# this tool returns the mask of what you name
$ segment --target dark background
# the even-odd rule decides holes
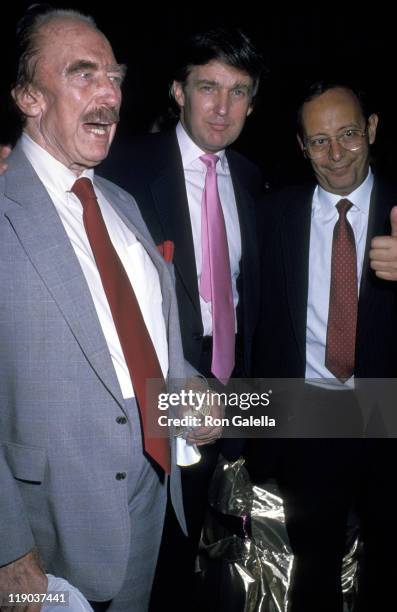
[[[329,14],[316,11],[297,14],[282,12],[266,14],[264,7],[258,14],[257,4],[247,2],[238,10],[225,3],[205,3],[200,11],[198,2],[181,5],[158,6],[139,2],[139,14],[132,18],[135,4],[123,2],[108,2],[107,6],[94,2],[55,2],[50,3],[59,8],[74,8],[92,15],[111,42],[117,59],[128,65],[129,71],[125,85],[122,118],[116,138],[127,138],[149,130],[154,120],[168,108],[168,83],[178,40],[193,29],[215,25],[237,25],[244,29],[264,55],[269,74],[264,79],[254,113],[249,118],[243,133],[236,145],[238,149],[262,166],[271,182],[277,184],[287,183],[306,177],[308,170],[298,150],[295,135],[295,109],[303,83],[308,79],[324,76],[352,78],[369,92],[373,110],[380,114],[378,138],[374,151],[378,166],[393,173],[396,161],[397,122],[394,117],[397,106],[396,68],[397,58],[397,29],[391,11],[377,15],[359,13],[348,15],[329,5],[323,5]],[[14,35],[16,22],[30,2],[12,2],[1,17],[0,47],[3,64],[0,88],[0,142],[13,142],[17,134],[15,116],[12,112],[7,93],[15,73],[14,50]]]

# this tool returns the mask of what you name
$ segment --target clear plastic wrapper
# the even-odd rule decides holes
[[[286,531],[283,504],[276,483],[271,480],[264,486],[253,485],[244,466],[244,459],[231,463],[219,463],[214,475],[209,493],[210,511],[206,520],[200,545],[200,561],[202,590],[208,592],[208,603],[207,612],[211,609],[210,603],[216,602],[217,612],[286,612],[288,600],[288,592],[293,564],[293,558]],[[343,565],[342,583],[344,596],[344,612],[353,612],[357,583],[359,549],[356,526],[352,524],[348,528],[346,553]]]

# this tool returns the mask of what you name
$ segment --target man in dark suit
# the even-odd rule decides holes
[[[294,577],[289,597],[290,612],[342,611],[340,575],[348,513],[353,504],[360,520],[365,552],[358,610],[390,609],[390,589],[397,575],[394,553],[396,538],[387,516],[396,501],[393,468],[396,451],[395,440],[351,439],[363,435],[362,415],[355,392],[364,378],[397,376],[397,321],[395,284],[380,279],[395,279],[397,211],[393,206],[396,202],[396,188],[372,173],[369,164],[369,147],[375,139],[378,116],[368,113],[360,93],[345,86],[319,82],[310,88],[299,113],[299,145],[312,166],[318,183],[289,189],[271,196],[265,204],[264,225],[263,303],[256,355],[256,375],[265,377],[301,379],[305,381],[301,399],[296,392],[287,408],[289,425],[295,438],[262,442],[251,472],[276,475],[284,498],[287,527],[295,558]],[[351,268],[353,292],[346,295],[346,276],[352,251],[355,255]],[[333,253],[343,247],[342,267]],[[337,236],[339,231],[349,238],[342,246]],[[338,285],[338,274],[342,274],[343,290]],[[347,208],[347,213],[339,212],[342,202]]]
[[[228,281],[233,301],[235,342],[233,376],[242,377],[251,375],[251,356],[253,336],[259,310],[259,284],[258,249],[256,239],[255,201],[262,189],[262,179],[259,170],[243,156],[228,148],[239,136],[247,117],[252,111],[254,98],[257,92],[262,65],[261,59],[246,36],[240,31],[220,28],[190,37],[180,54],[181,62],[175,73],[170,91],[179,109],[181,119],[175,129],[144,137],[108,160],[102,169],[104,175],[115,180],[136,197],[143,216],[156,243],[173,240],[175,247],[176,286],[185,357],[205,376],[214,376],[213,344],[214,314],[211,301],[205,301],[199,291],[202,268],[202,202],[207,168],[200,158],[206,154],[219,157],[216,164],[217,182],[226,231],[230,269]],[[185,542],[172,514],[168,515],[163,540],[162,558],[158,568],[158,576],[175,576],[175,563],[178,558],[178,588],[186,587],[186,593],[190,594],[190,581],[206,506],[208,486],[219,450],[214,446],[204,450],[199,464],[182,469],[184,500],[190,538]],[[166,589],[172,594],[175,585],[170,577]],[[165,602],[163,592],[158,603]]]
[[[264,226],[263,304],[256,356],[257,376],[305,380],[300,400],[296,392],[287,408],[291,439],[261,441],[250,471],[277,476],[284,500],[287,527],[295,559],[294,574],[289,600],[290,612],[342,612],[340,574],[345,542],[348,511],[354,506],[359,518],[364,545],[359,610],[391,609],[390,595],[397,575],[395,556],[396,535],[388,517],[397,500],[394,483],[395,440],[365,438],[362,413],[357,398],[362,379],[397,376],[397,331],[396,286],[382,279],[396,279],[396,188],[372,172],[369,163],[369,147],[375,139],[378,116],[367,112],[361,95],[348,87],[320,82],[310,88],[299,113],[299,143],[317,178],[317,184],[287,189],[270,197],[265,205]]]

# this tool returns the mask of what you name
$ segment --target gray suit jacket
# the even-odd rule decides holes
[[[125,471],[131,451],[132,437],[130,429],[117,424],[116,419],[124,410],[123,399],[108,349],[86,281],[61,221],[47,192],[18,145],[10,158],[8,173],[0,178],[0,551],[0,567],[26,554],[36,543],[48,569],[66,577],[92,599],[111,599],[119,589],[125,573],[130,543],[126,482],[115,478],[117,472]],[[159,273],[163,298],[163,312],[168,334],[170,378],[183,378],[189,368],[183,358],[171,265],[165,263],[155,247],[133,198],[110,182],[96,177],[98,186],[150,255]],[[173,445],[173,468],[171,478],[171,494],[176,514],[185,529],[179,471],[175,465]]]

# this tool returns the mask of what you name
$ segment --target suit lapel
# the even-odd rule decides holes
[[[361,336],[361,329],[365,335],[366,319],[373,317],[378,305],[379,294],[383,291],[388,291],[393,287],[394,283],[390,283],[377,278],[375,274],[370,267],[369,260],[369,253],[372,238],[376,236],[390,235],[391,230],[390,223],[390,209],[397,203],[394,189],[375,175],[375,180],[371,195],[367,235],[359,297],[358,324],[358,332]],[[360,359],[361,355],[356,355],[356,359]],[[357,339],[361,341],[361,337]]]
[[[297,344],[304,364],[306,359],[306,334],[308,286],[311,208],[313,193],[313,186],[308,186],[298,194],[294,202],[287,203],[284,209],[281,230],[282,249],[285,266],[285,277],[287,298]]]
[[[255,201],[246,187],[240,164],[236,161],[231,150],[227,150],[226,154],[229,166],[236,202],[240,226],[241,242],[241,251],[240,276],[238,280],[239,296],[238,314],[241,307],[242,321],[237,324],[243,326],[244,348],[248,348],[244,352],[245,365],[246,371],[250,372],[250,344],[246,347],[247,340],[252,338],[259,311],[259,254],[256,230],[256,224]]]
[[[166,295],[170,293],[172,286],[170,275],[168,268],[164,263],[164,259],[156,247],[136,204],[133,204],[130,196],[128,196],[114,185],[109,183],[96,176],[94,183],[98,185],[101,191],[107,200],[112,206],[125,224],[130,230],[141,244],[149,255],[158,272],[162,288],[163,302]]]
[[[386,185],[375,176],[374,184],[371,194],[367,233],[362,276],[360,287],[360,300],[364,299],[371,285],[377,278],[370,267],[369,260],[369,251],[371,247],[372,238],[376,236],[390,235],[391,230],[389,216],[391,207],[397,203],[394,192],[387,189]]]
[[[18,237],[25,252],[54,300],[86,357],[103,383],[118,402],[123,405],[121,392],[105,339],[97,316],[90,292],[77,258],[56,210],[44,187],[21,151],[17,148],[13,154],[13,159],[6,177],[6,196],[15,203],[5,213]]]
[[[156,209],[162,226],[164,238],[173,240],[175,246],[174,265],[196,312],[197,316],[201,319],[193,238],[188,203],[182,161],[175,133],[171,133],[168,145],[165,150],[166,160],[150,186]]]
[[[227,156],[237,207],[241,232],[242,252],[242,265],[244,274],[252,269],[252,265],[256,265],[259,260],[258,248],[256,237],[256,227],[255,202],[244,183],[244,178],[241,174],[239,163],[234,163],[234,159],[231,151],[227,151]]]
[[[182,348],[176,343],[180,342],[179,323],[176,312],[176,303],[173,299],[174,293],[174,282],[170,271],[172,264],[166,263],[155,245],[136,203],[132,202],[131,198],[114,185],[97,177],[95,181],[108,201],[115,209],[122,220],[142,245],[151,259],[158,272],[161,286],[163,315],[167,330],[169,365],[169,377],[180,378],[185,372],[184,362],[178,361],[178,356],[182,355]],[[178,324],[175,329],[176,320]]]

